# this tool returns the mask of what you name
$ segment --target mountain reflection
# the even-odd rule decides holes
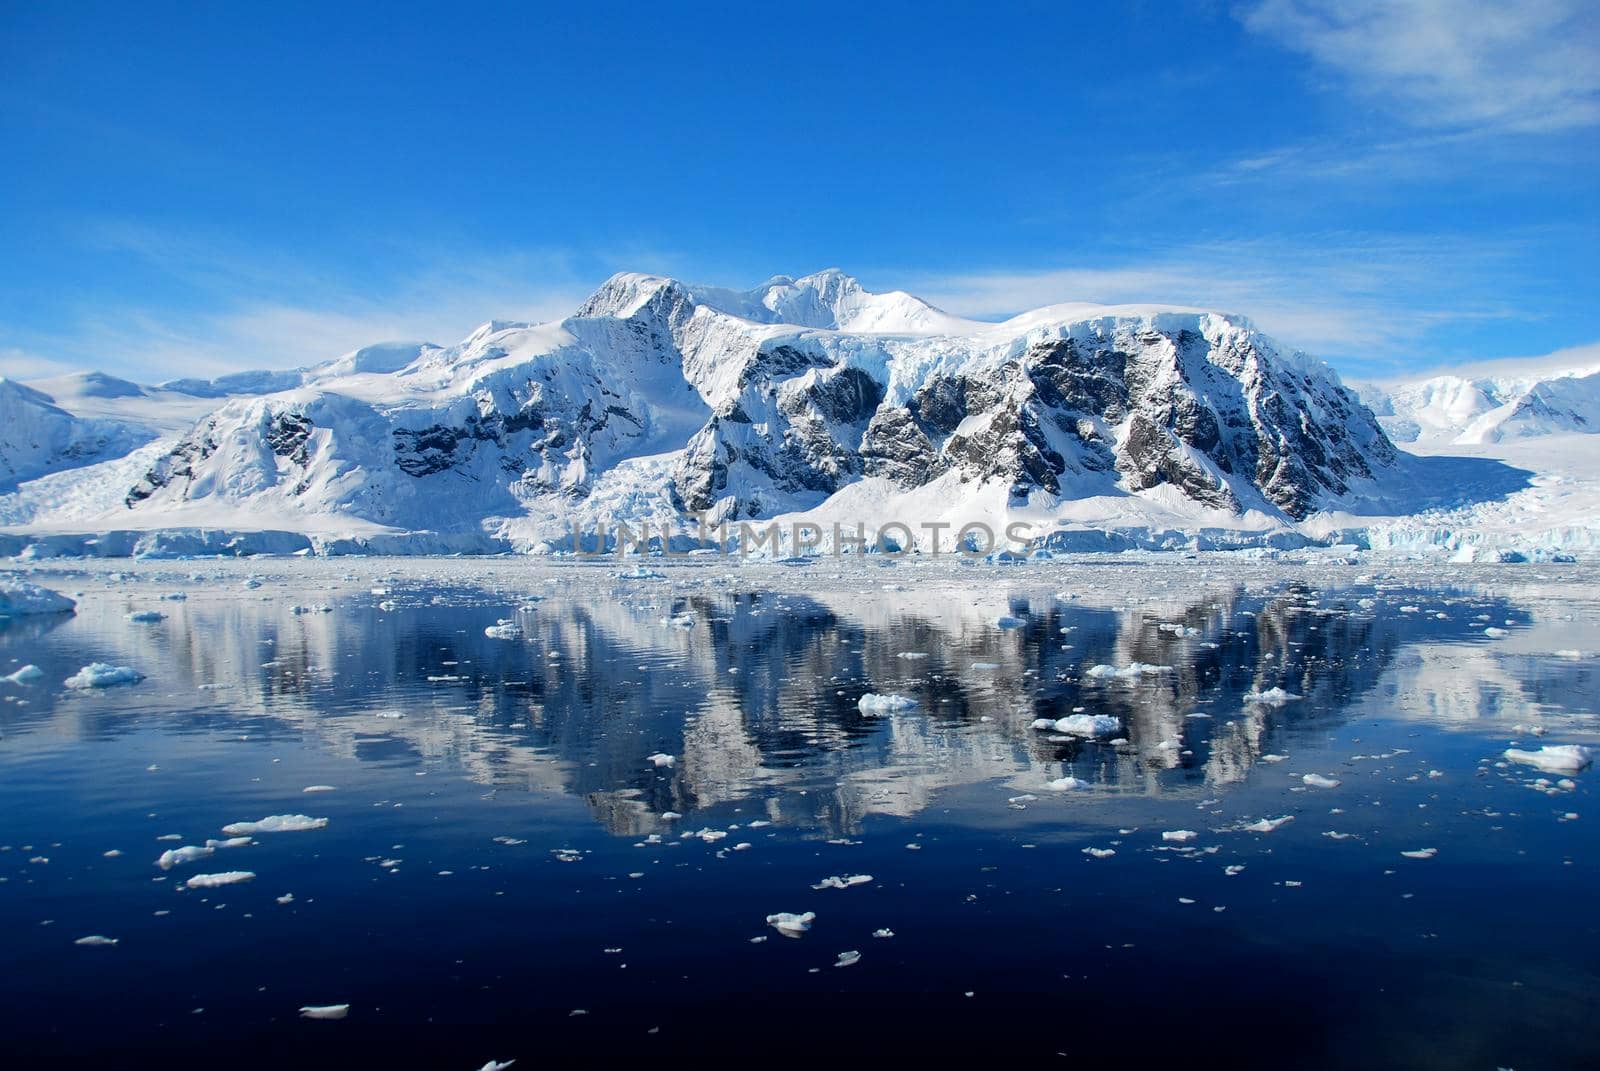
[[[1445,618],[1399,611],[1393,593],[1221,587],[1156,608],[1112,609],[1055,595],[996,597],[894,590],[727,593],[662,585],[615,589],[605,597],[518,599],[485,590],[401,590],[384,609],[366,597],[337,597],[333,612],[294,612],[283,598],[164,603],[165,622],[133,624],[102,602],[63,627],[28,626],[5,636],[7,654],[48,646],[60,669],[96,659],[137,664],[151,679],[139,687],[87,698],[48,688],[0,713],[13,747],[37,736],[101,736],[149,730],[311,739],[363,762],[456,765],[488,787],[574,794],[614,833],[640,835],[759,818],[845,836],[868,814],[914,814],[941,789],[996,780],[1017,793],[1045,793],[1051,781],[1071,775],[1090,793],[1201,792],[1240,781],[1286,734],[1336,723],[1397,661],[1482,636],[1480,615],[1515,624],[1528,616],[1500,599],[1462,596]],[[1037,729],[1033,723],[1075,713],[1114,715],[1121,729],[1098,741]],[[916,708],[879,717],[863,716],[857,702],[868,691],[911,696]],[[1162,668],[1129,679],[1092,676],[1091,666]],[[515,619],[523,636],[508,641],[483,634],[499,618]],[[1303,698],[1276,707],[1247,699],[1275,687]],[[997,627],[1000,614],[1021,620],[1017,627]]]

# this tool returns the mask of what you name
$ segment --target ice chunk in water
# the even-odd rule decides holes
[[[232,823],[222,827],[222,831],[232,836],[283,832],[306,831],[324,828],[328,823],[328,818],[314,818],[305,815],[292,814],[268,816],[258,821],[245,821]]]
[[[77,689],[100,688],[123,684],[137,683],[145,679],[143,674],[129,667],[119,667],[104,663],[96,662],[84,667],[64,682],[67,687]]]
[[[252,881],[256,876],[253,872],[245,871],[226,871],[209,874],[199,874],[192,877],[185,883],[188,888],[212,888]]]
[[[1504,750],[1503,755],[1507,760],[1534,767],[1547,772],[1570,774],[1581,772],[1593,763],[1594,749],[1576,745],[1543,746],[1536,751],[1512,748]]]
[[[858,703],[858,709],[863,715],[874,716],[911,709],[917,705],[917,701],[907,696],[896,694],[881,695],[869,692],[862,696]]]
[[[807,912],[800,914],[782,912],[766,916],[767,923],[785,936],[798,937],[809,930],[816,917],[814,912]]]

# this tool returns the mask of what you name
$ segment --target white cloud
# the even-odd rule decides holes
[[[88,362],[96,367],[114,368],[151,383],[186,376],[213,376],[246,369],[299,367],[328,360],[354,349],[380,341],[411,340],[452,344],[489,318],[540,322],[571,313],[589,289],[548,289],[533,297],[519,288],[491,287],[482,290],[467,288],[412,296],[394,295],[375,300],[335,299],[325,304],[300,305],[283,302],[241,302],[217,312],[179,318],[127,311],[111,318],[92,317],[80,322],[73,350],[104,355]]]
[[[1600,123],[1600,11],[1588,0],[1523,0],[1505,5],[1472,0],[1260,0],[1242,14],[1244,26],[1308,56],[1359,95],[1371,97],[1416,126],[1532,132],[1568,129]]]
[[[1290,242],[1268,239],[1218,242],[1150,251],[1141,258],[1122,263],[1035,270],[1010,270],[923,276],[904,285],[953,313],[994,319],[1044,305],[1073,301],[1113,304],[1153,303],[1194,306],[1244,314],[1273,336],[1314,353],[1375,359],[1404,355],[1435,328],[1446,322],[1525,316],[1491,285],[1507,259],[1518,255],[1515,241],[1465,243],[1432,237],[1408,241],[1347,234],[1323,234]]]
[[[16,347],[0,348],[0,377],[16,380],[29,380],[64,374],[74,370],[71,366]]]
[[[1447,374],[1465,377],[1525,376],[1544,375],[1583,370],[1591,373],[1600,369],[1600,340],[1590,343],[1563,348],[1546,354],[1531,356],[1501,358],[1487,361],[1455,362],[1444,364],[1429,372],[1406,373],[1403,380],[1416,380],[1430,375]]]
[[[78,236],[100,256],[127,258],[130,277],[141,278],[163,298],[140,303],[84,301],[70,327],[51,337],[29,340],[32,349],[55,353],[58,370],[67,359],[80,368],[99,368],[151,383],[186,376],[208,377],[248,369],[297,367],[324,361],[373,342],[405,339],[451,344],[488,319],[543,321],[569,314],[606,274],[604,267],[582,272],[560,252],[480,250],[467,256],[433,247],[397,246],[365,259],[382,263],[357,280],[324,264],[265,249],[242,250],[206,236],[160,230],[120,221],[85,225]],[[180,304],[168,299],[163,291],[175,288],[188,294]]]

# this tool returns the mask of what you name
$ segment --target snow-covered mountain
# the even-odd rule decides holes
[[[1480,366],[1467,366],[1453,373],[1360,385],[1359,393],[1395,441],[1431,446],[1485,444],[1569,433],[1600,434],[1600,349],[1590,347],[1528,362],[1501,362]]]
[[[871,485],[881,502],[938,483],[940,498],[997,493],[1008,508],[1046,510],[1083,499],[1138,499],[1197,517],[1302,520],[1319,510],[1364,511],[1381,499],[1400,458],[1370,414],[1323,363],[1279,348],[1240,319],[1194,309],[1141,307],[1041,310],[998,325],[961,320],[903,293],[873,294],[839,271],[734,292],[633,273],[614,276],[565,321],[540,325],[488,323],[456,346],[387,350],[375,366],[346,359],[304,376],[294,389],[230,400],[198,423],[125,496],[132,516],[200,517],[201,508],[356,520],[401,529],[479,527],[527,532],[529,518],[557,519],[595,498],[615,502],[618,470],[639,475],[641,485],[622,488],[637,514],[708,513],[713,520],[767,518],[812,510],[848,486]]]
[[[101,402],[131,414],[148,404],[194,421],[179,432],[146,413],[150,444],[139,455],[38,481],[0,498],[0,523],[72,531],[198,528],[389,537],[424,531],[458,546],[570,547],[572,527],[621,522],[682,527],[693,514],[715,521],[790,519],[866,524],[986,521],[997,530],[1014,519],[1049,528],[1238,529],[1324,533],[1362,519],[1451,504],[1472,488],[1419,471],[1418,460],[1396,450],[1373,415],[1323,362],[1279,347],[1240,317],[1170,306],[1052,305],[997,324],[960,319],[903,292],[871,293],[844,272],[829,270],[801,278],[777,277],[749,291],[697,286],[658,276],[622,273],[608,280],[569,319],[543,324],[488,322],[458,344],[382,343],[311,368],[137,387]]]
[[[0,376],[0,494],[14,490],[20,483],[54,472],[125,454],[154,436],[141,427],[125,421],[81,416],[59,406],[51,394]],[[84,378],[105,397],[124,397],[126,391],[141,392],[137,385],[92,373]]]

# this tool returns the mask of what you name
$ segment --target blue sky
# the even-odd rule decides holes
[[[260,4],[0,5],[0,373],[24,378],[91,366],[145,380],[310,363],[385,337],[454,342],[482,320],[558,317],[614,270],[647,270],[729,286],[840,265],[873,289],[906,288],[959,313],[992,317],[1055,301],[1168,301],[1234,310],[1359,376],[1593,344],[1600,331],[1600,9],[1579,0],[1528,0],[1498,14],[1463,0],[1242,0],[1238,3],[731,5]]]

